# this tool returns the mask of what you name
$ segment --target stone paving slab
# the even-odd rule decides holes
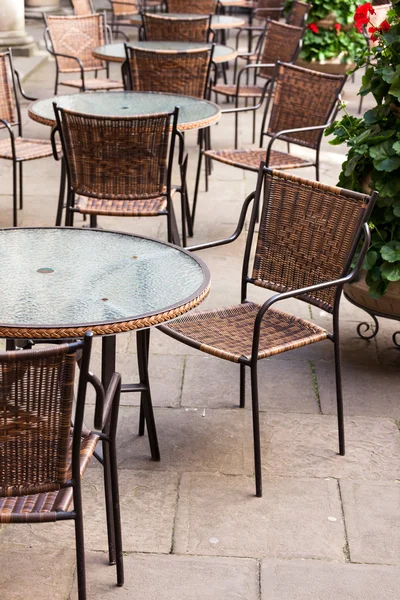
[[[259,596],[258,566],[256,561],[247,559],[195,557],[148,555],[129,555],[124,557],[125,575],[125,584],[123,588],[116,588],[115,569],[102,563],[104,558],[91,552],[87,557],[88,597],[98,600],[213,600],[258,600]]]
[[[340,485],[346,523],[351,561],[361,563],[390,564],[400,565],[400,482],[349,481],[343,480]]]
[[[400,586],[400,569],[395,567],[343,564],[330,563],[315,561],[272,561],[266,560],[262,562],[261,573],[261,600],[331,600],[335,598],[342,600],[393,600],[398,597]]]
[[[359,415],[363,416],[400,418],[399,390],[400,386],[400,371],[397,367],[372,363],[370,361],[363,363],[355,364],[343,363],[342,370],[345,415]],[[336,400],[334,371],[334,362],[324,360],[315,362],[315,369],[318,383],[322,412],[326,414],[336,413]]]
[[[42,548],[32,547],[4,548],[0,554],[0,581],[1,589],[0,593],[2,600],[60,600],[67,600],[72,586],[76,562],[75,551],[67,549],[47,548],[45,555]],[[14,529],[21,530],[25,525],[14,525]]]
[[[344,561],[343,549],[345,541],[337,482],[332,480],[288,479],[264,479],[263,498],[255,498],[253,477],[232,477],[215,474],[183,474],[179,491],[179,499],[174,541],[174,552],[181,554],[195,554],[252,557],[289,558],[313,558]]]

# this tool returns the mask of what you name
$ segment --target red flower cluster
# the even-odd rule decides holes
[[[370,36],[372,41],[376,41],[380,35],[390,30],[390,26],[389,21],[385,20],[377,27],[371,26],[368,30],[368,32],[372,35]]]
[[[363,32],[362,31],[363,26],[369,23],[369,14],[375,14],[375,10],[371,4],[367,2],[357,8],[354,16],[354,20],[355,26],[359,32]]]
[[[314,23],[310,23],[312,24],[308,24],[307,27],[309,29],[314,33],[317,34],[319,31],[318,26]]]
[[[340,32],[342,27],[341,24],[337,23],[334,26],[335,30],[338,32]]]

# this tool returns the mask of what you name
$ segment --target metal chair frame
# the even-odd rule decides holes
[[[251,358],[241,357],[237,361],[240,365],[240,407],[245,408],[245,382],[246,366],[251,370],[251,389],[256,489],[256,497],[262,497],[261,453],[258,396],[258,365],[261,328],[264,318],[268,317],[268,311],[275,303],[290,298],[296,298],[321,307],[321,303],[313,293],[336,286],[332,307],[323,306],[332,314],[333,331],[325,336],[334,343],[339,449],[340,456],[345,454],[344,422],[340,351],[339,318],[339,308],[343,285],[356,279],[360,271],[370,243],[370,234],[368,223],[377,195],[374,191],[371,196],[347,190],[325,186],[316,182],[309,181],[266,168],[266,163],[261,163],[258,178],[256,190],[245,199],[236,230],[229,238],[189,247],[188,250],[195,251],[220,246],[230,243],[237,239],[241,233],[245,224],[247,211],[252,201],[253,205],[244,253],[241,281],[241,305],[248,303],[248,284],[261,286],[278,292],[267,300],[259,307],[254,324]],[[337,278],[329,281],[322,281],[314,285],[293,289],[290,281],[285,285],[275,285],[266,281],[258,282],[248,272],[254,244],[255,227],[259,218],[261,193],[264,188],[263,212],[268,210],[272,186],[269,182],[275,177],[282,178],[309,187],[311,195],[313,188],[343,196],[359,203],[359,209],[363,216],[358,215],[357,230],[342,271]],[[201,340],[194,340],[165,325],[157,327],[168,335],[194,348],[205,351]],[[351,269],[352,260],[363,235],[364,239],[355,267]],[[222,353],[208,352],[212,355],[227,359]],[[180,324],[178,319],[174,324]],[[304,266],[310,268],[312,264]]]
[[[52,489],[61,493],[68,488],[73,488],[73,510],[59,510],[49,513],[40,510],[26,513],[21,512],[8,514],[6,523],[38,523],[43,522],[73,520],[75,528],[78,592],[79,600],[86,600],[86,588],[83,513],[81,490],[81,471],[80,458],[82,431],[85,427],[84,422],[85,399],[88,383],[94,387],[96,394],[94,429],[90,433],[95,435],[103,445],[103,459],[99,459],[98,455],[94,453],[96,457],[103,464],[109,553],[110,564],[116,564],[118,586],[122,586],[124,581],[122,543],[118,482],[116,443],[116,435],[121,385],[121,376],[115,372],[106,391],[99,379],[89,371],[90,354],[93,334],[89,331],[82,341],[76,341],[60,345],[56,348],[45,348],[38,350],[23,350],[0,353],[0,363],[4,361],[18,363],[39,359],[52,361],[54,356],[62,354],[75,356],[79,361],[80,369],[72,436],[71,479],[66,479],[63,484],[52,484]],[[46,493],[46,482],[31,481],[27,483],[20,492],[12,495],[21,497]],[[0,493],[0,517],[1,515],[1,500],[7,500],[10,495]],[[11,482],[0,482],[7,487]],[[27,493],[26,487],[30,488]]]

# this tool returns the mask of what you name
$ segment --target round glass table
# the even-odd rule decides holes
[[[159,41],[132,41],[128,44],[135,48],[142,48],[163,51],[169,51],[184,52],[207,47],[210,48],[211,46],[207,44],[189,42]],[[122,63],[126,58],[124,43],[114,43],[105,45],[92,49],[93,56],[104,61]],[[237,50],[221,44],[216,44],[214,49],[213,58],[213,62],[217,64],[224,63],[234,59],[237,55]]]
[[[0,296],[0,337],[17,338],[54,339],[80,337],[90,330],[96,335],[114,334],[153,326],[177,317],[201,303],[208,293],[210,278],[208,268],[200,259],[185,250],[160,241],[135,235],[103,230],[56,228],[24,228],[0,230],[0,289],[7,291]]]
[[[223,15],[213,15],[211,19],[211,28],[216,31],[242,27],[246,24],[246,19],[239,17],[235,17]],[[166,16],[179,19],[179,18],[186,19],[193,17],[198,17],[199,15],[188,14],[180,13],[165,13],[165,17]],[[130,20],[132,24],[141,25],[142,23],[142,19],[140,15],[135,16]]]
[[[34,102],[28,107],[28,114],[33,120],[48,126],[55,126],[55,119],[53,102],[57,103],[60,107],[85,114],[115,117],[126,116],[124,117],[172,112],[177,105],[179,109],[178,129],[183,130],[198,129],[210,126],[219,120],[222,111],[219,106],[209,101],[193,97],[154,92],[116,91],[118,92],[88,92],[76,94],[57,96]]]

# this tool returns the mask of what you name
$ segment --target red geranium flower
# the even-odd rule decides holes
[[[369,23],[369,14],[375,14],[375,11],[371,3],[365,3],[357,8],[354,17],[354,22],[356,27],[359,32],[362,32],[362,27]]]
[[[380,35],[390,30],[390,26],[389,21],[385,20],[377,27],[371,26],[368,30],[368,31],[371,35],[370,37],[372,41],[377,41]]]
[[[389,31],[390,27],[389,21],[385,20],[379,25],[379,29],[380,29],[382,33]]]
[[[307,26],[313,33],[317,34],[319,31],[318,26],[314,23],[312,23]]]
[[[337,32],[341,31],[342,26],[340,25],[342,24],[336,23],[334,26],[334,27]]]

